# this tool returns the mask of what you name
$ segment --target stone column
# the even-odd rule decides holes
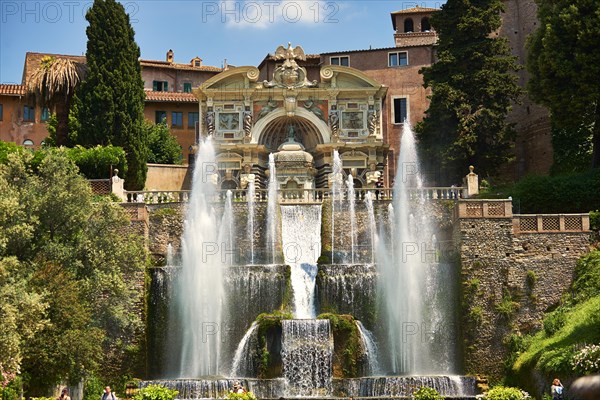
[[[466,176],[467,188],[467,197],[471,197],[475,195],[479,194],[479,186],[478,175],[473,172],[474,170],[474,166],[469,166],[469,170],[470,170],[469,174]]]

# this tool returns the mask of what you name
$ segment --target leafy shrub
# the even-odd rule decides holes
[[[572,359],[573,369],[575,372],[586,375],[594,373],[600,373],[600,345],[586,345],[577,351]]]
[[[84,383],[84,387],[83,400],[97,400],[101,398],[103,392],[104,386],[100,379],[95,376],[91,376],[86,379]]]
[[[133,400],[173,400],[177,396],[179,392],[177,390],[169,389],[160,385],[150,385],[142,389],[141,389],[134,395]]]
[[[519,309],[519,303],[515,302],[512,298],[509,293],[505,293],[500,303],[496,305],[496,311],[500,314],[507,319],[513,318],[514,313]]]
[[[483,320],[483,308],[480,306],[473,306],[469,312],[469,319],[475,323],[476,324],[480,324]]]
[[[537,281],[538,278],[536,274],[533,270],[528,270],[526,274],[526,281],[527,285],[529,288],[533,288],[533,287]]]
[[[559,330],[565,325],[566,319],[564,311],[561,307],[553,312],[546,315],[543,321],[543,325],[545,333],[549,336],[552,335]]]
[[[572,300],[576,303],[582,302],[600,294],[600,251],[593,251],[579,259],[575,271],[575,279],[572,286],[573,297]]]
[[[593,231],[599,232],[600,230],[600,210],[595,210],[597,211],[592,211],[589,213],[590,223],[590,229]]]
[[[553,176],[530,176],[523,179],[507,190],[506,196],[512,196],[516,203],[520,204],[520,213],[577,213],[600,209],[600,196],[596,195],[600,192],[600,167],[583,173]]]
[[[251,392],[239,393],[237,393],[231,392],[227,394],[226,398],[230,400],[257,400],[256,396]]]
[[[77,146],[67,150],[67,154],[68,158],[74,161],[79,168],[80,172],[89,179],[105,179],[111,177],[111,169],[119,169],[121,177],[125,175],[126,169],[126,157],[125,152],[122,148],[109,145],[107,146],[98,146],[90,148],[85,148],[81,146]]]
[[[414,399],[417,400],[443,400],[443,398],[435,389],[427,387],[422,387],[416,391],[413,395]]]
[[[0,385],[0,399],[3,400],[18,400],[19,396],[17,392],[14,388],[10,387],[1,387]]]
[[[513,387],[509,387],[497,386],[487,392],[482,398],[486,400],[522,400],[531,399],[531,396],[526,392],[518,388]]]

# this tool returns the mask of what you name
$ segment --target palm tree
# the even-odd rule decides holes
[[[27,88],[29,92],[34,94],[36,99],[41,100],[42,104],[55,109],[57,121],[56,138],[56,145],[58,146],[67,144],[68,134],[68,126],[70,106],[76,88],[84,78],[87,70],[87,64],[70,59],[57,57],[46,56],[42,58],[39,68],[33,72],[28,81]]]

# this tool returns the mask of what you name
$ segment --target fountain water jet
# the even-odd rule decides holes
[[[349,204],[349,210],[351,227],[350,231],[351,251],[351,263],[354,264],[355,262],[355,256],[356,234],[356,226],[355,203],[355,195],[353,177],[351,174],[349,174],[346,182],[347,190],[347,196]]]
[[[274,155],[272,152],[269,156],[269,174],[268,193],[267,216],[267,249],[271,257],[271,263],[276,263],[276,252],[278,215],[277,211],[278,199],[278,188],[275,164]]]
[[[334,150],[333,153],[332,184],[332,198],[331,229],[331,262],[334,263],[335,251],[335,222],[336,204],[340,207],[343,185],[343,167],[338,150]]]
[[[248,181],[247,194],[248,220],[247,223],[247,235],[250,239],[250,248],[251,252],[250,259],[250,263],[254,264],[255,260],[254,259],[254,222],[255,208],[254,206],[256,193],[255,188],[255,184],[254,180]]]
[[[376,243],[376,226],[374,210],[373,201],[373,194],[370,190],[366,195],[365,198],[369,222],[369,234],[371,249],[370,254],[371,252],[371,263],[375,263],[374,262]]]
[[[215,375],[219,373],[220,337],[216,334],[221,323],[225,294],[223,288],[223,277],[225,266],[221,260],[219,249],[219,238],[218,225],[211,202],[215,194],[214,175],[218,169],[211,137],[200,144],[193,174],[192,191],[186,214],[182,242],[182,266],[181,277],[177,280],[176,322],[180,329],[168,331],[176,337],[169,341],[177,345],[170,353],[174,358],[171,363],[169,374],[180,378],[185,377],[196,378],[202,376]],[[208,251],[209,245],[213,251]]]

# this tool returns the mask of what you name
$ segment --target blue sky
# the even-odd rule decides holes
[[[231,65],[258,65],[267,53],[272,52],[281,44],[301,45],[307,53],[313,53],[394,46],[390,12],[412,7],[416,5],[439,8],[445,1],[432,1],[354,0],[331,1],[325,0],[193,0],[182,1],[150,0],[135,1],[121,0],[131,18],[143,59],[165,60],[166,51],[173,48],[176,62],[186,63],[196,56],[202,57],[204,65],[222,66],[224,59]],[[0,0],[0,83],[20,83],[26,51],[81,55],[86,51],[85,12],[94,1],[58,0],[54,1]]]

